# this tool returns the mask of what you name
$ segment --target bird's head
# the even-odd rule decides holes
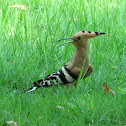
[[[106,34],[104,33],[93,32],[87,31],[81,31],[77,33],[70,38],[61,39],[55,42],[57,42],[63,40],[71,39],[71,41],[66,42],[56,47],[59,47],[60,46],[68,43],[72,43],[74,46],[78,48],[78,47],[82,47],[86,45],[84,44],[87,44],[88,39],[93,38],[99,36],[103,34]]]

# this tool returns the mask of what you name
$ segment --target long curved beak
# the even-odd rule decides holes
[[[63,45],[68,43],[72,43],[74,41],[69,41],[67,42],[66,42],[62,44],[61,44],[54,48],[57,48]],[[53,43],[58,42],[64,40],[73,39],[71,38],[64,38],[66,39],[61,39],[53,42]]]
[[[64,40],[73,39],[71,38],[64,38],[66,39],[61,39],[53,42],[53,43]]]
[[[64,42],[66,43],[61,44],[54,48],[57,48],[63,45],[68,43],[72,43],[74,41],[67,41],[69,42]]]

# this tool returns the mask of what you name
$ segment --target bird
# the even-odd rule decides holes
[[[65,44],[71,43],[76,49],[70,61],[62,67],[59,71],[52,73],[48,75],[43,79],[41,79],[35,82],[33,82],[33,86],[27,90],[24,91],[27,93],[33,91],[41,87],[49,87],[61,85],[66,85],[67,87],[67,94],[69,90],[69,87],[70,89],[71,85],[74,85],[76,89],[76,85],[81,71],[82,69],[82,74],[81,78],[85,79],[87,77],[91,74],[93,70],[93,66],[89,64],[89,58],[87,53],[88,47],[88,39],[94,38],[101,35],[106,34],[102,32],[102,33],[86,31],[81,31],[75,34],[71,37],[63,39],[61,39],[54,42],[57,42],[65,40],[71,40],[60,45],[56,47],[58,47],[61,46]],[[83,68],[83,64],[84,62],[84,66]]]

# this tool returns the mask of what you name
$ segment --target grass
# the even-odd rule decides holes
[[[119,0],[114,1],[108,0],[96,0],[90,1],[76,0],[72,1],[62,0],[43,1],[37,0],[36,1],[30,0],[25,1],[23,0],[7,0],[5,1],[0,1],[0,39],[1,37],[0,46],[0,86],[0,124],[2,125],[6,122],[11,120],[15,121],[22,126],[34,126],[38,125],[49,126],[65,126],[100,125],[106,126],[111,125],[117,125],[121,126],[126,125],[126,89],[126,42],[125,37],[126,31],[125,0]],[[57,44],[53,44],[53,41],[71,36],[81,30],[105,32],[106,34],[95,39],[89,40],[89,51],[90,64],[94,65],[94,70],[91,76],[82,81],[77,90],[71,87],[69,94],[66,94],[66,87],[50,88],[42,88],[32,93],[24,94],[22,90],[31,87],[33,81],[43,78],[47,75],[60,69],[63,65],[69,61],[75,49],[69,44],[56,49],[54,49]],[[105,93],[103,86],[104,81],[115,93],[114,97]],[[10,6],[16,4],[23,4],[27,7],[27,11],[17,8],[11,8]]]

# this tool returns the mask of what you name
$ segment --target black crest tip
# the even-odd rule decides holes
[[[96,32],[94,33],[97,35],[100,33]]]
[[[86,32],[90,33],[92,32],[88,31]]]
[[[100,35],[104,34],[106,33],[100,33]]]

